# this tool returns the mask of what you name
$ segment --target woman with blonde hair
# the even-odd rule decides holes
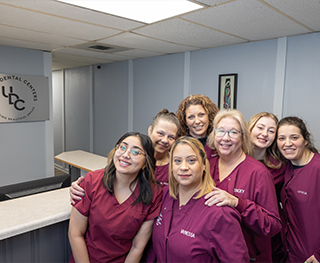
[[[276,142],[275,138],[276,136],[277,126],[279,122],[278,118],[274,114],[267,112],[261,112],[256,114],[251,117],[248,123],[248,127],[251,134],[251,138],[253,143],[253,148],[252,157],[264,163],[266,167],[272,169],[269,171],[280,169],[283,164],[276,152]]]
[[[215,117],[213,125],[214,129],[208,139],[208,144],[216,151],[218,155],[210,160],[211,174],[217,186],[213,188],[213,191],[206,196],[207,201],[206,205],[228,206],[232,207],[240,212],[242,220],[242,229],[249,251],[251,261],[258,262],[272,262],[271,243],[271,237],[278,233],[281,228],[281,223],[278,212],[276,195],[272,177],[264,165],[250,156],[252,149],[252,144],[248,127],[240,111],[236,110],[225,110],[219,112]]]
[[[187,136],[178,139],[172,147],[170,154],[169,177],[169,187],[163,188],[163,200],[160,216],[155,220],[152,238],[153,242],[153,250],[155,257],[151,261],[150,256],[148,262],[249,262],[249,257],[248,252],[240,226],[240,215],[235,209],[228,207],[209,207],[205,205],[204,195],[209,192],[215,184],[210,174],[209,164],[202,144],[197,139]]]
[[[283,184],[284,174],[287,167],[286,163],[282,160],[276,150],[277,146],[276,139],[277,126],[279,122],[278,118],[274,114],[267,112],[260,112],[251,117],[248,123],[249,128],[253,145],[252,157],[259,161],[263,163],[272,175],[273,177],[276,191],[279,207],[279,212],[282,212],[280,204],[280,194]],[[280,262],[284,257],[285,252],[280,233],[272,237],[272,252],[273,262]]]

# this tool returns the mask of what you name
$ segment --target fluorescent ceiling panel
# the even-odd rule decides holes
[[[115,15],[126,18],[146,23],[151,23],[175,16],[199,9],[204,7],[198,4],[185,0],[142,0],[138,1],[134,0],[92,0],[88,1],[84,0],[58,0],[58,1],[99,11],[106,13]]]

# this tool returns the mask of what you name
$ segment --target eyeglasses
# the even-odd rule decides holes
[[[216,137],[221,138],[219,137],[224,137],[225,134],[228,133],[229,137],[233,139],[237,139],[241,134],[243,132],[234,129],[232,130],[226,131],[222,129],[214,129]]]
[[[123,143],[116,145],[116,150],[118,154],[123,154],[128,150],[129,150],[129,154],[132,159],[136,158],[140,155],[146,155],[146,154],[136,149],[128,149],[126,145]]]

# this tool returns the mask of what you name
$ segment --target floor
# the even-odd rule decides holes
[[[54,175],[57,176],[62,175],[66,175],[67,173],[65,171],[55,168],[54,171]]]

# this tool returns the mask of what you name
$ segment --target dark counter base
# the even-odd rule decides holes
[[[70,253],[70,247],[68,239],[68,230],[69,220],[29,232],[17,236],[2,240],[0,240],[0,263],[15,263],[20,262],[45,263],[58,262],[60,263],[69,261]]]

